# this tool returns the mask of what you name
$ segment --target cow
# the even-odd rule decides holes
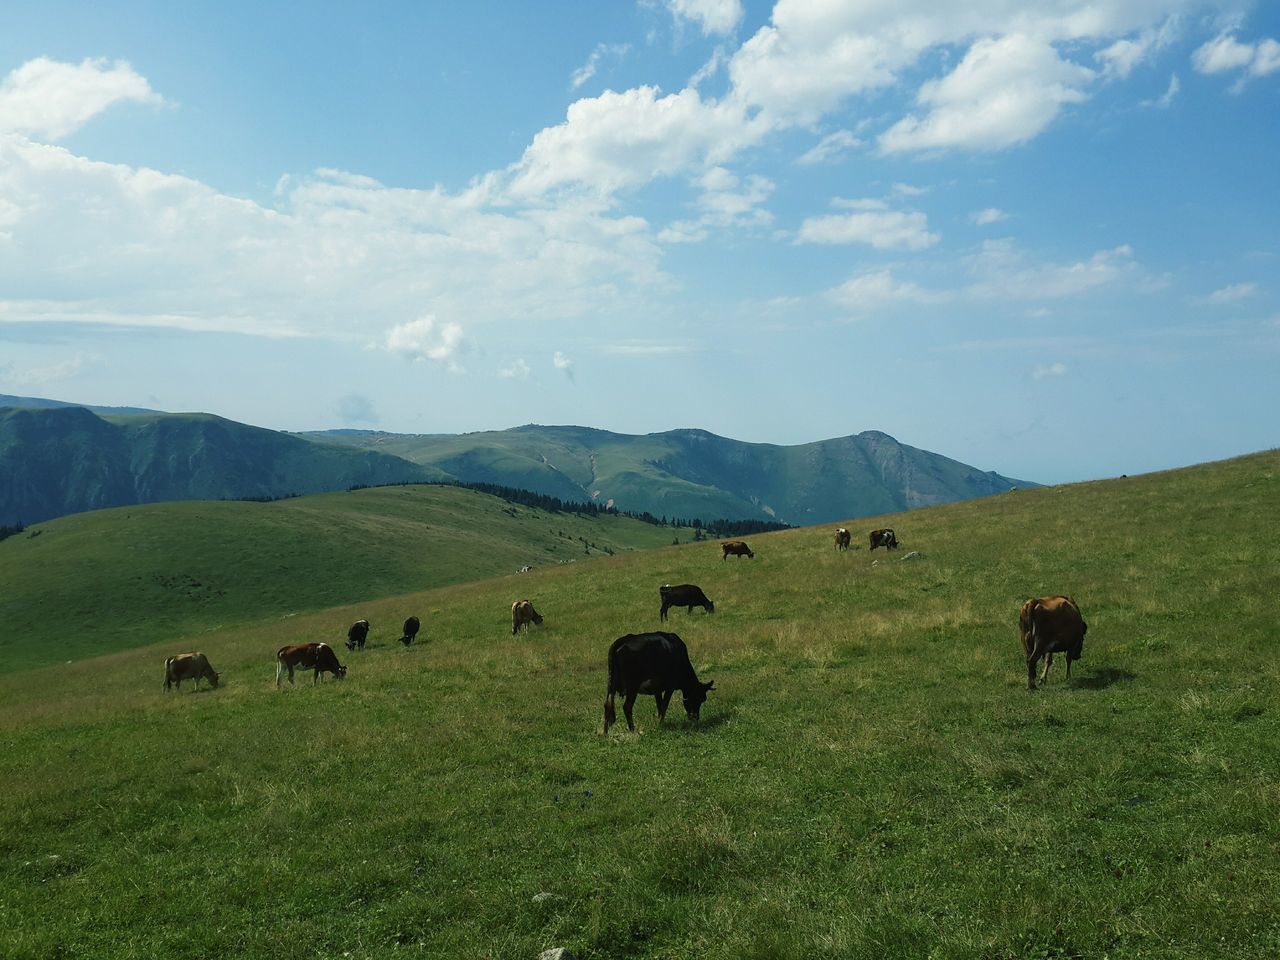
[[[400,640],[405,647],[409,646],[415,639],[420,629],[420,619],[416,616],[411,616],[403,623],[403,634]]]
[[[314,669],[313,685],[320,680],[322,673],[329,672],[338,680],[344,679],[347,675],[347,668],[339,663],[336,654],[328,644],[320,642],[282,646],[276,653],[277,664],[276,687],[280,687],[282,677],[287,669],[289,682],[293,685],[295,668]]]
[[[530,572],[533,569],[531,565],[525,565],[520,568],[518,572],[522,574]]]
[[[193,652],[169,657],[164,662],[165,675],[164,688],[167,692],[174,685],[180,692],[182,680],[192,679],[196,690],[198,690],[202,679],[207,679],[213,688],[217,688],[220,676],[211,666],[203,653]]]
[[[511,611],[512,617],[512,635],[516,635],[521,627],[531,623],[538,625],[543,624],[543,618],[538,614],[529,599],[515,601],[512,605]]]
[[[841,527],[836,530],[835,535],[835,545],[836,549],[841,551],[848,550],[851,544],[851,534],[848,529]]]
[[[726,541],[721,544],[722,550],[722,560],[726,559],[730,554],[740,557],[745,555],[749,558],[754,558],[754,554],[746,543],[742,541]]]
[[[874,530],[870,534],[870,549],[873,550],[881,546],[887,549],[897,548],[899,544],[893,529],[889,528]]]
[[[370,625],[367,619],[361,619],[352,624],[348,632],[348,638],[346,642],[346,646],[349,651],[359,650],[363,650],[370,627]]]
[[[656,632],[625,635],[611,643],[607,659],[607,694],[604,706],[604,734],[617,719],[614,704],[615,693],[624,694],[623,709],[629,731],[634,731],[633,708],[636,697],[641,693],[654,695],[661,725],[673,691],[682,690],[684,706],[691,721],[698,720],[701,706],[714,686],[714,680],[704,683],[699,680],[691,664],[686,646],[679,636],[673,633]]]
[[[667,612],[670,607],[686,607],[690,614],[694,606],[701,606],[708,613],[714,613],[714,603],[708,599],[700,587],[692,584],[673,585],[664,585],[660,587],[661,608],[660,613],[660,620],[667,620]]]
[[[1026,660],[1029,690],[1036,691],[1036,666],[1041,657],[1045,658],[1043,671],[1039,680],[1040,686],[1046,682],[1054,652],[1065,652],[1067,663],[1067,679],[1070,679],[1071,663],[1081,657],[1083,639],[1088,629],[1075,600],[1067,596],[1050,596],[1028,599],[1022,606],[1019,619],[1020,638]]]

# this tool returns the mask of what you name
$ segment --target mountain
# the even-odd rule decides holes
[[[0,408],[0,525],[27,524],[85,510],[167,500],[268,498],[345,489],[351,486],[441,479],[439,472],[383,453],[316,444],[291,435],[242,424],[206,414],[158,414],[100,415],[78,406]]]
[[[15,407],[33,409],[53,409],[75,407],[82,407],[95,413],[104,414],[152,414],[162,412],[146,408],[128,407],[118,407],[83,404],[43,398],[25,397],[0,394],[0,408],[7,407]]]
[[[351,431],[303,434],[327,443],[392,454],[441,471],[464,482],[488,482],[532,490],[570,500],[610,502],[619,509],[680,518],[767,518],[803,526],[975,498],[1035,484],[989,472],[902,443],[878,431],[793,446],[747,443],[690,428],[636,437],[583,427],[528,425],[508,430],[457,435],[412,435]]]

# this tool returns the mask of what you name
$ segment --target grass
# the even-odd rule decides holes
[[[84,513],[36,525],[0,543],[0,621],[16,626],[0,635],[0,673],[83,658],[180,637],[187,643],[202,643],[204,634],[274,617],[518,571],[526,563],[536,567],[671,543],[674,531],[622,517],[553,514],[513,504],[470,490],[445,486],[393,486],[259,503],[210,501],[152,504]],[[345,640],[346,624],[331,624],[311,639]],[[404,617],[374,626],[398,634]]]
[[[1275,956],[1280,948],[1280,797],[1275,598],[1280,587],[1280,456],[1274,452],[1167,474],[1032,491],[859,522],[854,531],[894,525],[902,549],[835,553],[827,526],[750,538],[757,559],[721,561],[715,543],[682,545],[305,613],[1,678],[0,955],[19,957],[531,957],[556,944],[585,957],[817,957],[1126,958]],[[661,729],[649,697],[636,704],[637,732],[600,736],[605,649],[619,634],[658,627],[658,584],[694,581],[716,602],[715,615],[672,610],[668,627],[685,638],[700,676],[717,681],[697,726],[686,723],[677,697]],[[382,635],[360,656],[341,651],[350,679],[275,691],[271,655],[278,645],[323,634],[359,615],[395,625],[411,611],[422,616],[426,641],[405,651]],[[1043,691],[1027,693],[1015,619],[1026,595],[1071,592],[1090,623],[1083,656],[1066,683],[1060,661]],[[161,660],[197,641],[227,682],[216,692],[161,694]],[[547,623],[513,639],[508,606],[518,594],[532,598]]]

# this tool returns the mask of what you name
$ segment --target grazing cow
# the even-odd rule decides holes
[[[348,638],[346,642],[346,646],[349,651],[359,650],[363,650],[370,627],[369,622],[365,619],[361,619],[352,624],[348,632]]]
[[[848,550],[851,544],[851,534],[848,529],[841,527],[836,530],[835,535],[835,546],[837,550]]]
[[[745,555],[749,558],[753,558],[754,554],[746,543],[742,541],[726,541],[721,544],[723,553],[722,560],[726,559],[730,554],[740,557]]]
[[[410,645],[416,637],[420,629],[420,619],[416,616],[411,616],[404,621],[403,630],[403,634],[399,641],[406,647]]]
[[[637,694],[654,694],[661,725],[673,691],[682,690],[685,709],[690,719],[696,721],[708,692],[714,688],[714,681],[703,683],[699,680],[691,664],[686,646],[679,636],[672,633],[655,632],[622,636],[611,644],[607,660],[607,694],[604,706],[604,733],[616,720],[614,697],[619,692],[624,695],[623,709],[629,731],[634,731],[633,707]]]
[[[1065,652],[1067,663],[1067,680],[1070,678],[1071,663],[1081,657],[1083,639],[1087,631],[1087,626],[1074,599],[1065,595],[1028,599],[1021,608],[1019,621],[1020,637],[1026,659],[1029,690],[1036,690],[1036,665],[1041,657],[1045,658],[1044,667],[1039,682],[1042,686],[1046,682],[1054,652]]]
[[[512,606],[512,631],[513,635],[517,634],[521,626],[531,623],[538,625],[543,624],[543,619],[536,611],[528,599],[515,601]]]
[[[892,528],[885,528],[870,532],[870,549],[873,550],[881,546],[887,549],[897,548],[900,545]]]
[[[280,648],[276,653],[277,665],[276,685],[278,689],[283,675],[287,669],[289,683],[294,684],[294,668],[314,669],[313,685],[320,680],[322,673],[330,671],[337,680],[345,679],[348,669],[339,663],[336,654],[328,644],[321,642],[312,642],[303,644],[289,645]]]
[[[661,620],[666,621],[668,609],[673,606],[685,606],[690,614],[694,606],[702,606],[707,613],[714,613],[714,603],[708,599],[700,587],[690,584],[683,584],[678,586],[666,585],[660,587],[661,608],[660,613]]]
[[[165,660],[165,673],[164,688],[167,692],[174,684],[180,692],[181,680],[194,679],[195,689],[199,689],[201,679],[207,679],[213,688],[217,688],[219,681],[219,674],[212,668],[204,654],[199,652],[194,652],[176,655]]]

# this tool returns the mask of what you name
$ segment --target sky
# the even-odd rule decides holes
[[[1280,3],[1177,0],[646,0],[606,2],[80,2],[7,0],[0,40],[0,393],[214,414],[278,430],[357,428],[444,434],[558,422],[638,434],[692,426],[740,440],[788,445],[879,429],[905,443],[1029,481],[1064,482],[1172,468],[1280,445]]]

